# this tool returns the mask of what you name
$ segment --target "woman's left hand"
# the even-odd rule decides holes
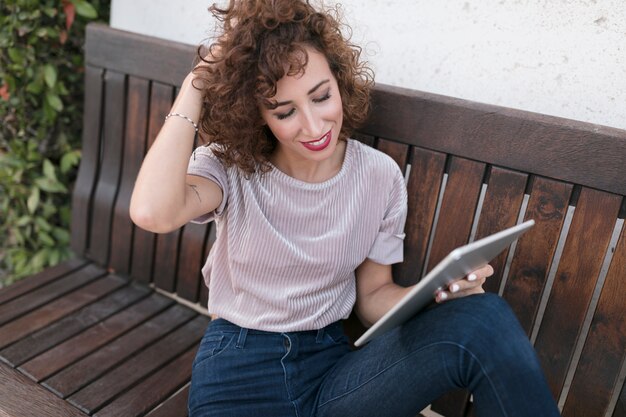
[[[485,282],[487,277],[493,275],[494,269],[488,264],[483,267],[472,272],[462,279],[454,281],[449,284],[447,288],[438,291],[435,296],[435,302],[440,303],[449,300],[463,297],[474,294],[479,294],[485,292],[482,286]]]

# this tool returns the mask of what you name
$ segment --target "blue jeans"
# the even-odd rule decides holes
[[[506,303],[497,295],[483,294],[450,301],[421,313],[403,325],[373,340],[360,350],[352,351],[339,322],[316,331],[274,333],[241,328],[220,318],[210,323],[194,361],[189,399],[190,416],[244,417],[248,416],[299,417],[375,416],[412,417],[444,393],[460,387],[467,388],[473,393],[476,415],[489,417],[506,416],[558,416],[559,412],[547,386],[533,349],[515,317]]]

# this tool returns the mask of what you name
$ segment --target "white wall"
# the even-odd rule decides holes
[[[626,2],[622,0],[341,0],[347,21],[353,27],[353,40],[364,47],[368,58],[375,70],[378,82],[548,114],[626,129]],[[111,25],[118,28],[194,44],[212,36],[214,23],[207,9],[212,1],[190,0],[175,2],[168,0],[112,0]]]

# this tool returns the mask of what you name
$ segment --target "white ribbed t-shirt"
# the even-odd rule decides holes
[[[194,220],[198,222],[216,221],[216,238],[202,272],[209,290],[209,312],[243,327],[276,332],[314,330],[348,317],[356,301],[355,269],[367,258],[381,264],[402,262],[404,231],[407,208],[407,192],[403,176],[397,164],[387,155],[350,138],[347,144],[342,168],[334,177],[322,183],[307,183],[289,176],[276,168],[264,174],[254,174],[247,179],[237,167],[225,168],[207,147],[198,148],[189,164],[188,173],[210,179],[219,185],[223,192],[223,203],[213,212]]]

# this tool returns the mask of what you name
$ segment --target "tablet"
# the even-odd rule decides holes
[[[530,220],[455,249],[434,268],[406,295],[355,342],[355,346],[362,346],[373,338],[403,323],[433,301],[435,294],[439,288],[444,288],[453,281],[462,278],[471,272],[487,264],[520,236],[534,225],[534,220]]]

